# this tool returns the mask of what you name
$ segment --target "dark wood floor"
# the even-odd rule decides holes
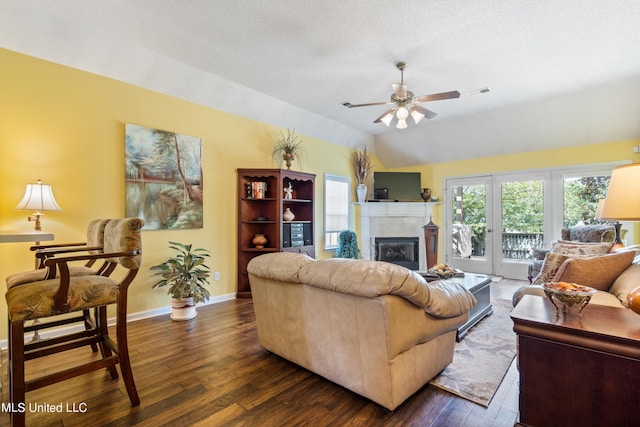
[[[513,426],[517,418],[518,404],[517,372],[513,364],[488,408],[469,402],[429,385],[425,386],[392,413],[351,392],[262,349],[258,343],[251,300],[235,300],[199,308],[198,318],[185,322],[174,322],[164,316],[132,322],[129,327],[129,337],[134,373],[141,400],[140,407],[131,408],[121,381],[112,381],[103,370],[27,393],[27,403],[48,404],[55,408],[62,404],[63,413],[46,412],[27,413],[27,426],[220,426],[290,426],[295,425],[318,426],[467,426]],[[27,372],[58,369],[74,358],[88,356],[89,349],[78,349],[63,357],[47,358],[29,362]],[[523,282],[504,280],[492,284],[492,295],[507,299]],[[2,402],[8,402],[8,392],[5,355]],[[8,413],[1,413],[0,425],[9,425]]]

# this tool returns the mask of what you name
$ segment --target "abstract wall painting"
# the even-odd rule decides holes
[[[202,143],[200,138],[157,129],[148,128],[132,124],[125,124],[126,170],[126,217],[141,217],[145,222],[144,229],[180,229],[203,228],[203,192]]]

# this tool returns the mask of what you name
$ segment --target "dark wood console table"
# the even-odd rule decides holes
[[[640,316],[628,309],[589,304],[583,311],[582,319],[575,313],[561,314],[558,318],[552,304],[545,297],[526,295],[511,314],[514,324],[514,330],[518,335],[518,363],[520,374],[520,392],[519,396],[520,424],[526,426],[640,426],[640,342]]]

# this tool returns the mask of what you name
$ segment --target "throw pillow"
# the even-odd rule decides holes
[[[585,258],[577,258],[567,259],[561,266],[552,280],[553,282],[561,281],[580,284],[581,285],[589,286],[602,291],[608,291],[616,278],[622,274],[632,263],[634,256],[634,252],[623,252],[625,253],[609,254]]]
[[[556,253],[550,252],[545,255],[544,261],[539,274],[535,278],[532,282],[532,285],[540,285],[546,282],[550,282],[556,274],[561,265],[569,258],[569,256]]]
[[[609,253],[613,243],[609,242],[595,243],[586,243],[560,240],[552,244],[552,252],[567,255],[597,255]]]

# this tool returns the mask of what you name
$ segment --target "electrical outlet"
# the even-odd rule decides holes
[[[220,273],[218,272],[214,272],[214,281],[219,281],[220,279]]]
[[[634,145],[633,150],[635,153],[639,153],[640,151],[640,145],[636,146],[635,147]]]

